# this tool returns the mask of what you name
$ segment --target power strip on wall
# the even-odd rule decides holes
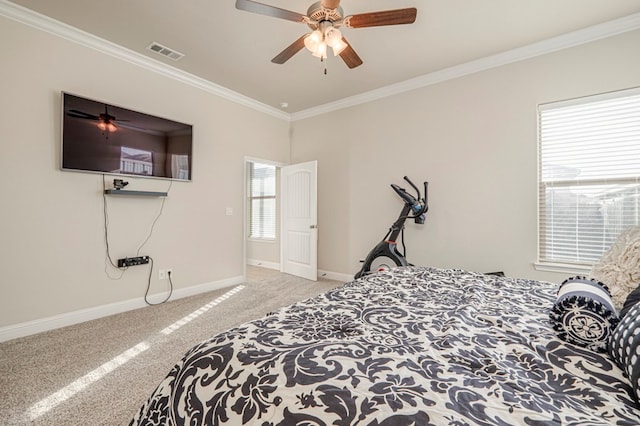
[[[118,259],[118,267],[120,268],[138,265],[148,264],[150,260],[150,256],[137,256],[139,257],[124,258]]]

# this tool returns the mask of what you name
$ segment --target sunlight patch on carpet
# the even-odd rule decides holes
[[[167,327],[160,332],[163,334],[168,335],[205,313],[215,306],[219,304],[233,295],[244,289],[246,287],[243,285],[238,285],[221,296],[217,298],[195,311],[172,324]]]
[[[150,343],[144,341],[129,349],[107,362],[61,389],[31,406],[27,413],[30,420],[33,421],[42,416],[60,404],[74,396],[90,385],[98,381],[108,374],[151,347]],[[226,300],[246,287],[243,285],[238,285],[232,289],[186,316],[165,328],[160,333],[168,335],[177,330]]]
[[[80,378],[30,407],[28,412],[29,418],[33,421],[81,391],[88,386],[96,382],[109,373],[126,363],[133,358],[151,347],[147,342],[142,342],[137,345],[129,349]]]

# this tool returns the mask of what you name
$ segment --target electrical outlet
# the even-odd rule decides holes
[[[166,279],[166,271],[164,269],[160,269],[158,274],[158,278],[159,280],[163,280]]]
[[[170,268],[169,268],[166,270],[167,278],[173,278],[173,270]]]

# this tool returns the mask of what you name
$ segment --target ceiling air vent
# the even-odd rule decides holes
[[[185,55],[179,52],[162,45],[156,42],[153,42],[146,48],[161,55],[169,58],[175,61],[179,60],[185,56]]]

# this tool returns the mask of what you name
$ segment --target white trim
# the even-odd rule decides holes
[[[635,30],[640,29],[640,12],[624,17],[524,46],[426,74],[418,77],[329,103],[297,112],[291,114],[291,121],[296,121],[361,104],[454,79],[464,76],[539,56]]]
[[[0,342],[6,341],[76,324],[148,306],[142,297],[100,306],[84,309],[26,322],[0,328]],[[171,301],[239,284],[245,282],[244,278],[240,276],[217,281],[174,290]],[[148,298],[151,303],[158,303],[165,299],[169,293],[165,292],[152,295]]]
[[[265,261],[256,259],[247,259],[247,264],[249,265],[262,267],[275,270],[280,271],[280,263],[274,262]]]
[[[418,77],[353,96],[290,114],[209,81],[185,72],[169,65],[118,45],[6,0],[0,0],[0,15],[132,63],[157,73],[177,80],[237,103],[286,121],[296,121],[380,99],[490,69],[628,32],[640,29],[640,12],[514,49],[426,74]]]
[[[280,168],[287,165],[286,163],[278,162],[280,161],[267,160],[255,157],[248,156],[244,156],[245,162],[250,162],[264,164],[275,166],[276,168]]]
[[[277,238],[257,237],[248,237],[247,240],[251,242],[261,243],[270,244],[276,244],[277,242]]]
[[[640,95],[640,87],[634,87],[607,92],[586,96],[540,104],[538,106],[538,111],[544,111],[567,107],[571,106],[582,105],[586,103],[606,101],[613,99],[620,99]]]
[[[354,280],[353,275],[322,270],[318,270],[318,279],[322,278],[332,280],[344,282],[349,282]],[[280,270],[280,263],[272,262],[265,261],[256,259],[247,259],[247,264],[249,265],[262,267],[275,270]]]
[[[585,265],[568,264],[538,261],[533,263],[536,270],[542,271],[564,273],[570,273],[584,275],[588,275],[591,270],[591,266]]]
[[[349,282],[354,280],[354,276],[352,275],[347,274],[328,271],[320,270],[318,270],[318,278],[322,278],[343,282]]]
[[[219,85],[174,67],[81,30],[51,18],[5,0],[0,0],[0,15],[79,44],[133,64],[145,69],[176,80],[231,101],[286,121],[290,120],[289,114],[280,110]]]

